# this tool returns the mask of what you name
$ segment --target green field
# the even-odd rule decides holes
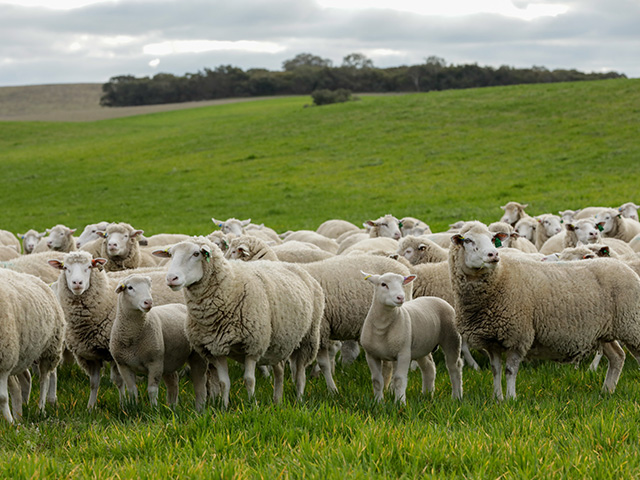
[[[493,222],[503,214],[499,206],[513,199],[528,204],[531,215],[591,205],[615,205],[639,200],[637,170],[640,153],[640,79],[491,88],[395,96],[367,96],[356,102],[307,109],[308,97],[264,100],[86,123],[0,122],[0,189],[3,205],[1,228],[15,232],[35,228],[41,230],[59,223],[78,229],[99,220],[126,221],[150,234],[165,232],[207,234],[214,229],[211,218],[248,218],[278,230],[315,229],[323,220],[340,217],[358,224],[388,213],[421,217],[435,232],[460,219]],[[154,411],[145,400],[137,407],[119,405],[115,389],[104,376],[96,411],[87,413],[88,379],[77,367],[63,366],[59,374],[59,403],[42,418],[36,408],[37,382],[21,426],[0,425],[0,477],[7,478],[361,478],[615,478],[640,476],[640,370],[630,355],[614,395],[600,394],[607,364],[592,373],[584,366],[524,363],[518,376],[518,400],[497,404],[491,399],[491,375],[486,359],[475,353],[484,369],[464,372],[465,400],[454,402],[442,357],[437,354],[438,374],[434,399],[421,397],[419,373],[410,374],[406,407],[398,407],[388,398],[384,405],[374,404],[368,369],[362,355],[353,366],[337,366],[335,379],[341,394],[330,397],[322,379],[310,379],[304,401],[298,404],[288,375],[283,405],[272,406],[270,381],[258,378],[256,403],[247,401],[240,368],[234,367],[230,411],[211,405],[204,414],[194,413],[191,387],[184,381],[179,406],[173,411],[161,406]]]

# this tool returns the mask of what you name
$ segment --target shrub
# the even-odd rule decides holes
[[[338,89],[334,90],[324,89],[317,89],[319,90],[314,90],[311,94],[314,104],[318,106],[323,105],[335,103],[339,103],[346,102],[352,100],[352,94],[350,90],[346,89]]]

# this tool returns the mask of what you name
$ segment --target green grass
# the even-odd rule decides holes
[[[126,221],[150,234],[161,232],[209,233],[214,228],[209,218],[249,218],[279,230],[313,228],[328,218],[342,218],[358,223],[388,213],[421,217],[439,231],[458,219],[498,220],[502,212],[498,207],[511,199],[527,203],[532,214],[591,205],[616,205],[637,199],[640,80],[609,81],[493,88],[386,97],[363,97],[359,102],[302,109],[308,98],[276,99],[89,123],[0,123],[0,183],[3,201],[2,228],[16,232],[61,223],[78,228],[100,219]],[[272,406],[270,380],[258,378],[256,403],[247,401],[239,367],[234,366],[230,409],[226,412],[212,404],[203,415],[194,413],[192,388],[183,381],[180,404],[175,410],[147,405],[120,407],[114,387],[103,377],[97,410],[87,413],[88,379],[77,367],[62,366],[59,376],[59,403],[41,416],[36,407],[37,384],[21,425],[10,426],[0,421],[0,477],[7,478],[346,478],[616,478],[640,476],[639,376],[636,360],[629,358],[615,394],[600,394],[606,364],[598,372],[545,362],[524,363],[518,376],[518,400],[497,404],[491,398],[491,375],[486,360],[477,355],[484,368],[480,373],[464,369],[464,401],[453,401],[442,357],[437,354],[438,374],[434,399],[420,396],[419,373],[410,374],[407,407],[374,403],[367,364],[361,356],[354,365],[336,368],[337,398],[329,395],[322,379],[310,379],[304,401],[298,404],[288,375],[283,405]]]

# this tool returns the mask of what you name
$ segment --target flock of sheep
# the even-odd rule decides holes
[[[363,348],[371,373],[374,397],[382,402],[385,389],[392,383],[396,401],[405,402],[408,372],[413,362],[422,372],[422,393],[433,392],[436,371],[432,353],[439,347],[443,352],[454,398],[463,397],[462,366],[479,369],[470,349],[487,354],[492,368],[494,397],[502,401],[502,361],[506,361],[506,397],[516,398],[516,376],[522,359],[539,358],[576,363],[596,354],[592,369],[603,354],[609,360],[603,391],[614,391],[626,358],[622,345],[640,361],[640,232],[636,205],[630,202],[618,208],[588,208],[530,217],[521,203],[509,202],[500,221],[487,225],[474,221],[456,223],[446,232],[433,233],[424,221],[387,215],[364,223],[362,228],[343,220],[327,220],[316,229],[278,234],[268,227],[234,219],[212,221],[220,228],[204,238],[165,233],[148,237],[128,224],[104,222],[87,226],[77,238],[74,230],[60,224],[43,233],[32,230],[17,236],[0,230],[0,371],[0,408],[7,422],[20,417],[31,390],[31,369],[38,369],[40,380],[39,408],[56,401],[57,367],[61,361],[75,362],[89,375],[89,409],[96,405],[102,369],[107,363],[121,400],[138,399],[136,375],[146,375],[149,403],[157,405],[159,381],[165,382],[167,404],[177,404],[179,373],[186,367],[193,384],[196,408],[202,411],[208,399],[220,397],[224,408],[229,405],[230,381],[227,359],[241,362],[248,397],[254,396],[256,370],[274,379],[273,402],[281,402],[287,364],[299,399],[304,393],[308,369],[323,376],[329,391],[338,392],[333,376],[338,350],[343,362],[353,361]]]

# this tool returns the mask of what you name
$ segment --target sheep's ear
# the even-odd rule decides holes
[[[590,254],[586,254],[581,258],[584,260],[588,259],[592,259],[596,257],[595,256],[593,253],[588,253]]]
[[[492,241],[496,247],[497,248],[502,247],[502,243],[508,238],[509,238],[509,234],[501,232],[494,234]]]
[[[144,232],[144,230],[134,230],[131,235],[131,236],[129,237],[134,238],[138,236],[141,236]]]
[[[96,231],[96,233],[99,237],[106,238],[107,236],[107,235],[106,231]]]
[[[211,250],[209,246],[207,245],[203,245],[200,250],[207,262],[210,262],[211,252]]]
[[[78,229],[73,228],[75,229],[72,229],[68,228],[67,230],[68,234],[73,235],[76,231]]]
[[[608,246],[604,246],[598,250],[598,256],[603,257],[610,257],[610,250]]]
[[[575,225],[571,224],[573,223],[569,223],[565,225],[566,230],[571,231],[575,231]]]
[[[403,279],[403,286],[408,284],[414,281],[417,277],[416,275],[412,274],[411,274]]]
[[[500,206],[501,209],[506,210],[506,205],[504,206]]]
[[[24,240],[25,234],[21,234],[19,233],[17,234],[18,238],[19,238],[23,240]]]
[[[368,220],[364,223],[365,226],[374,227],[377,225],[376,221]]]
[[[171,255],[168,248],[163,250],[156,250],[152,252],[152,256],[153,255],[160,258],[171,258]]]
[[[100,266],[104,266],[107,262],[109,260],[102,258],[96,258],[91,260],[91,268],[95,268]]]
[[[366,280],[376,285],[378,284],[378,281],[380,276],[379,275],[369,274],[363,271],[360,272],[364,275],[364,280]]]
[[[43,233],[38,233],[38,235],[37,235],[39,239],[43,238],[46,234],[46,232],[41,232]]]
[[[241,220],[241,224],[244,228],[245,227],[250,224],[251,220],[250,218],[242,221]]]
[[[118,294],[125,290],[126,289],[126,285],[123,283],[121,284],[119,284],[115,291],[116,294]]]
[[[454,245],[458,245],[461,246],[464,242],[465,238],[461,235],[460,234],[456,234],[451,237],[451,241]]]
[[[528,207],[528,204],[523,204],[525,205],[521,205],[521,209],[522,207],[523,209]]]
[[[215,225],[216,225],[221,228],[222,228],[222,226],[224,222],[214,219],[216,218],[211,218],[211,219]]]
[[[64,263],[58,260],[48,260],[48,264],[54,268],[56,268],[60,270],[63,270],[64,268]]]
[[[392,254],[388,255],[388,257],[394,260],[398,260],[399,258],[399,254],[397,253]]]

